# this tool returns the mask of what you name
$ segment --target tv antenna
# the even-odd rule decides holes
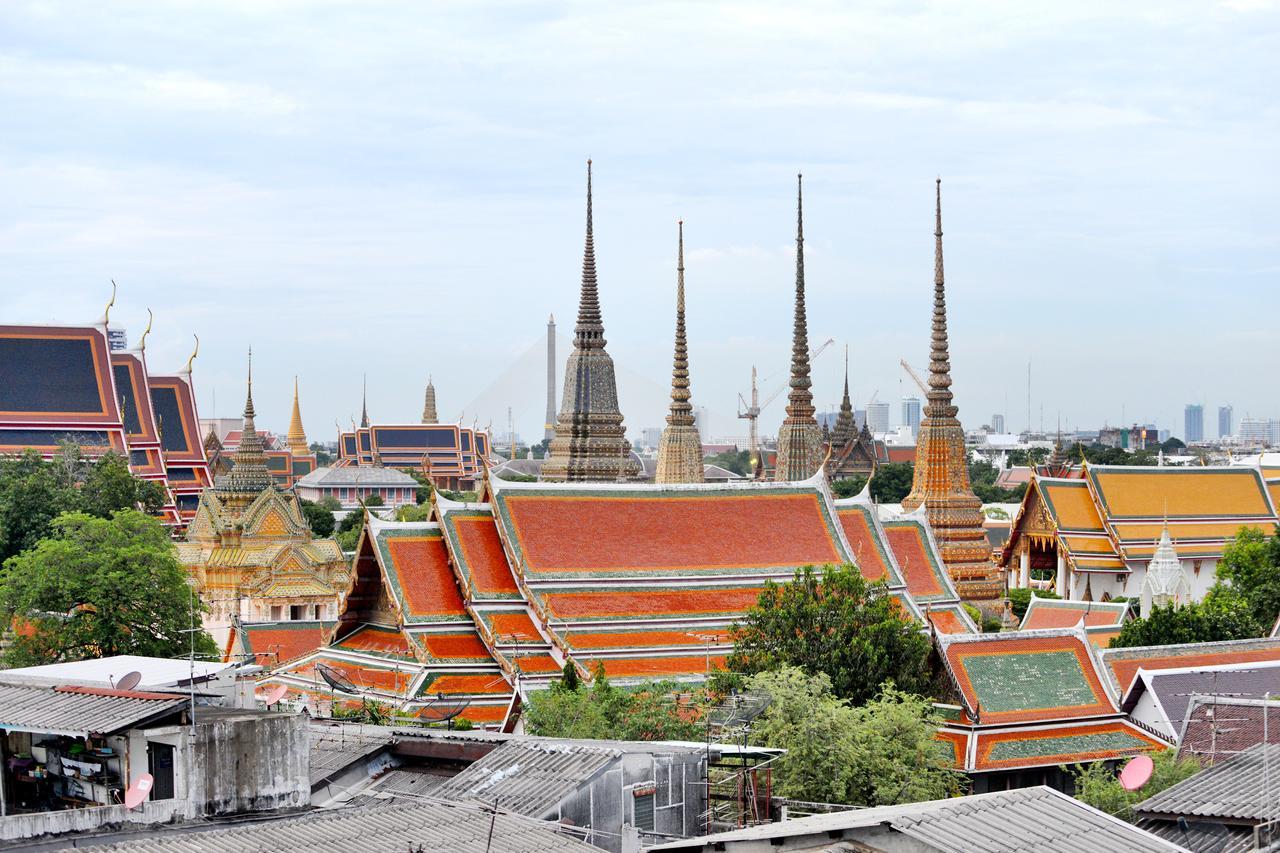
[[[130,785],[125,794],[124,805],[127,810],[133,810],[143,803],[148,797],[154,782],[153,774],[143,773]]]
[[[420,721],[426,724],[445,723],[452,729],[452,720],[459,716],[470,704],[470,700],[463,698],[446,698],[443,693],[438,693],[434,699],[419,710],[417,716]]]
[[[326,681],[333,691],[341,692],[355,696],[360,696],[358,688],[347,676],[338,670],[323,663],[318,663],[315,667],[316,672]]]
[[[288,686],[284,684],[280,684],[275,686],[265,694],[260,694],[256,697],[268,708],[280,702],[284,697],[288,690]]]
[[[114,689],[124,691],[132,690],[138,686],[141,681],[142,676],[140,672],[136,671],[131,671],[122,676],[119,681],[114,684]]]

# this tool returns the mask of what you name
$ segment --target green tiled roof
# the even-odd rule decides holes
[[[1125,730],[1099,733],[1085,733],[1052,737],[998,742],[992,748],[987,760],[999,761],[1086,754],[1102,752],[1122,752],[1137,749],[1145,750],[1151,747],[1150,743]]]
[[[1000,712],[1039,708],[1090,705],[1099,701],[1087,679],[1074,652],[1064,650],[980,655],[965,655],[965,667],[983,711]]]

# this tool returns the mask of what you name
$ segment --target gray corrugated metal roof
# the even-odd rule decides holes
[[[1186,821],[1185,829],[1175,821],[1153,820],[1141,820],[1137,825],[1144,830],[1173,843],[1181,845],[1197,853],[1245,853],[1252,849],[1252,829],[1248,827],[1231,826],[1205,821]]]
[[[433,774],[414,769],[393,769],[387,771],[349,800],[348,804],[354,806],[393,802],[419,802],[424,795],[434,795],[437,788],[447,781],[448,776]]]
[[[522,817],[504,814],[493,815],[475,807],[444,803],[420,803],[322,812],[230,829],[203,831],[161,830],[152,838],[142,838],[86,849],[103,853],[280,853],[320,851],[324,853],[403,853],[407,850],[440,853],[600,853],[596,848]]]
[[[119,691],[100,688],[69,687],[65,688],[10,684],[0,684],[0,729],[78,736],[113,733],[184,707],[190,700],[185,696]]]
[[[622,750],[573,742],[558,742],[553,740],[523,739],[503,744],[437,789],[436,796],[446,800],[475,801],[491,804],[496,801],[501,808],[532,817],[542,817],[553,811],[558,803],[617,760]]]
[[[391,744],[394,738],[386,728],[369,732],[367,727],[313,723],[309,726],[310,748],[310,782],[313,787],[325,779],[340,772],[354,763]]]
[[[1042,786],[941,800],[838,812],[759,826],[654,846],[652,850],[733,850],[732,842],[792,838],[810,835],[836,839],[826,834],[852,829],[884,826],[922,841],[939,850],[972,853],[1084,853],[1119,850],[1141,853],[1167,853],[1184,849],[1049,788]]]
[[[1140,817],[1153,817],[1159,815],[1174,815],[1251,821],[1261,821],[1280,816],[1280,743],[1258,745],[1202,771],[1134,806],[1135,813]]]

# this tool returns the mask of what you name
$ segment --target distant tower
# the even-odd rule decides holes
[[[958,409],[953,403],[951,384],[945,296],[939,178],[936,189],[935,272],[930,371],[926,406],[918,438],[912,491],[902,502],[903,509],[910,512],[924,504],[929,522],[939,543],[941,554],[961,596],[968,599],[993,600],[1001,594],[1000,582],[983,526],[981,502],[973,493],[969,478],[963,428],[957,418]]]
[[[856,436],[857,429],[855,422],[849,389],[848,374],[848,348],[846,344],[845,354],[843,394],[836,421],[835,426],[830,435],[830,443],[833,448],[842,447]]]
[[[614,365],[605,348],[606,342],[598,297],[593,238],[591,164],[588,160],[586,232],[579,308],[573,349],[566,364],[562,401],[548,458],[542,468],[542,478],[552,481],[580,481],[613,482],[633,478],[639,469],[632,459],[618,403]]]
[[[802,204],[802,176],[798,175],[795,298],[793,340],[790,386],[786,416],[779,430],[774,478],[778,481],[796,481],[809,479],[821,465],[822,437],[815,416],[811,387],[805,295]]]
[[[690,389],[685,322],[683,229],[681,220],[678,226],[677,303],[670,413],[660,439],[655,479],[656,483],[686,483],[703,481],[702,445],[693,414]]]
[[[360,424],[361,428],[368,428],[370,425],[367,409],[367,373],[362,377],[362,415]]]
[[[556,422],[555,387],[556,366],[555,345],[555,322],[553,313],[549,318],[547,329],[547,392],[546,411],[544,427],[544,439],[548,441],[554,439]]]
[[[305,455],[309,453],[309,449],[300,413],[300,409],[297,377],[295,375],[295,385],[290,424],[286,442],[290,453],[294,455]]]
[[[425,392],[424,405],[422,420],[422,424],[437,424],[439,421],[437,412],[436,397],[436,392],[430,375],[429,377]]]

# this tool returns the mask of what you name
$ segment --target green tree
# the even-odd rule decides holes
[[[1262,627],[1270,627],[1280,614],[1280,535],[1267,536],[1255,528],[1242,527],[1226,549],[1216,568],[1216,581],[1208,596],[1210,602],[1225,604],[1237,600],[1243,603],[1256,623]]]
[[[317,502],[317,505],[331,512],[342,511],[342,506],[339,500],[332,495],[326,495]]]
[[[300,506],[304,517],[314,535],[321,538],[327,538],[333,534],[335,527],[335,519],[332,511],[318,503],[306,500],[300,500]]]
[[[787,750],[775,766],[775,789],[782,796],[801,800],[875,806],[945,798],[960,792],[960,777],[949,765],[946,749],[935,737],[940,721],[928,700],[898,691],[890,684],[869,702],[857,708],[831,694],[831,682],[825,673],[809,674],[792,666],[752,676],[750,688],[768,693],[772,703],[752,727],[751,742]]]
[[[872,497],[879,503],[900,503],[910,492],[912,486],[914,466],[909,461],[900,463],[886,463],[878,466],[870,484]]]
[[[87,465],[80,480],[80,508],[85,512],[100,518],[107,518],[118,509],[137,508],[148,514],[157,514],[167,499],[165,489],[159,482],[139,479],[130,472],[127,460],[117,453],[107,453],[91,465]]]
[[[1076,798],[1100,810],[1123,820],[1131,822],[1135,820],[1133,806],[1184,780],[1199,771],[1201,767],[1195,759],[1188,757],[1178,758],[1172,749],[1151,753],[1154,771],[1147,783],[1135,791],[1127,791],[1119,782],[1115,769],[1102,761],[1074,767],[1072,771],[1075,778]]]
[[[0,457],[0,563],[21,552],[33,547],[50,533],[54,519],[63,513],[78,509],[79,502],[73,471],[64,466],[55,466],[43,460],[35,450],[28,450],[19,456]]]
[[[1009,588],[1007,596],[1011,603],[1011,608],[1014,616],[1021,622],[1029,606],[1032,593],[1032,590],[1025,588]],[[1035,597],[1045,599],[1061,599],[1060,595],[1055,592],[1047,590],[1035,590]]]
[[[1246,604],[1238,598],[1219,599],[1176,607],[1172,605],[1153,608],[1148,618],[1131,620],[1110,643],[1110,648],[1178,644],[1242,639],[1260,636],[1263,629],[1254,620]]]
[[[414,504],[412,505],[403,505],[398,508],[396,512],[396,517],[398,521],[424,521],[429,520],[431,513],[431,508],[429,504]]]
[[[380,507],[384,506],[383,498],[379,495],[375,494],[371,494],[366,496],[362,501],[365,506],[370,507]]]
[[[51,536],[40,541],[37,546],[7,560],[0,578],[0,619],[5,626],[19,620],[27,628],[14,637],[3,658],[6,666],[22,666],[121,654],[167,657],[186,656],[194,639],[197,655],[216,657],[218,650],[207,632],[185,633],[205,610],[187,583],[187,573],[179,563],[168,532],[158,520],[132,509],[124,509],[103,520],[81,512],[61,515],[53,523]]]
[[[687,740],[699,738],[701,730],[691,709],[682,709],[677,701],[678,687],[674,682],[652,682],[629,688],[619,688],[609,682],[598,664],[591,686],[585,688],[567,676],[548,689],[531,693],[525,711],[525,722],[531,732],[538,736],[633,740]]]
[[[838,480],[832,483],[832,490],[837,498],[844,498],[856,496],[861,492],[867,483],[866,476],[856,475],[845,479]]]
[[[363,508],[358,508],[347,513],[338,523],[335,537],[343,551],[352,551],[357,547],[362,529],[364,524],[365,512]]]
[[[882,581],[869,585],[854,566],[827,566],[819,573],[811,565],[797,571],[792,582],[780,585],[767,581],[757,603],[733,631],[734,649],[728,661],[729,669],[749,675],[787,665],[827,674],[837,696],[862,704],[877,695],[888,680],[911,692],[927,692],[930,681],[928,658],[930,644],[922,632],[907,618]]]

